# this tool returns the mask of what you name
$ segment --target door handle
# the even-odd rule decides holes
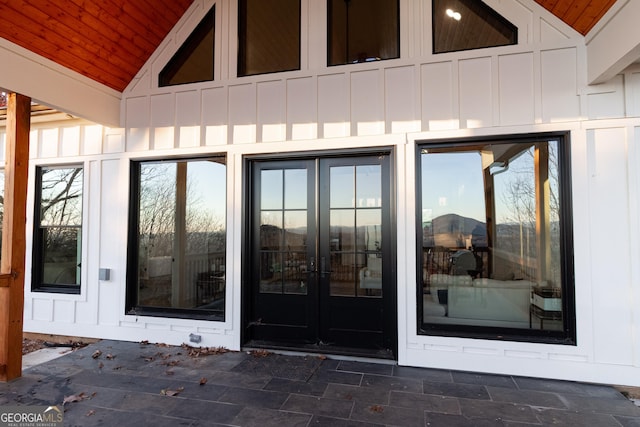
[[[321,257],[320,262],[320,274],[329,274],[331,273],[330,269],[328,272],[326,269],[326,261],[325,257]]]
[[[309,270],[310,273],[314,273],[316,272],[316,268],[315,257],[310,257]]]

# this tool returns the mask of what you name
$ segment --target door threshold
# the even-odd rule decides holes
[[[368,361],[378,363],[396,362],[396,358],[392,351],[385,349],[373,349],[346,347],[330,345],[285,343],[279,343],[257,340],[251,340],[242,347],[242,351],[264,350],[268,350],[275,353],[295,355],[321,355],[330,357],[334,359]]]

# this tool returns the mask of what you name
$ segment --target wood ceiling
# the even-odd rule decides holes
[[[118,91],[121,93],[194,0],[10,0],[0,2],[0,37],[16,44]],[[588,32],[616,0],[534,0],[584,35]]]

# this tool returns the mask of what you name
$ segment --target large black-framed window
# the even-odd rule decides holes
[[[399,0],[327,0],[328,13],[327,32],[328,39],[327,62],[329,66],[375,61],[398,58],[400,54],[399,19]]]
[[[226,287],[226,160],[223,155],[203,158],[175,159],[156,161],[135,161],[131,163],[131,188],[127,280],[127,314],[218,320],[224,320]]]
[[[300,33],[301,11],[300,0],[239,0],[238,5],[238,56],[237,73],[239,77],[253,75],[296,70],[300,70]]]
[[[432,24],[433,54],[517,44],[518,36],[517,27],[483,2],[476,0],[432,0]]]
[[[82,266],[82,231],[83,181],[84,171],[81,165],[69,166],[42,166],[36,168],[36,187],[34,221],[32,277],[32,291],[80,294]]]
[[[572,344],[576,342],[571,192],[570,151],[569,135],[565,133],[547,133],[435,141],[417,145],[417,185],[418,333],[422,334]]]
[[[215,5],[204,17],[180,48],[159,73],[159,86],[161,87],[182,84],[194,83],[214,80],[215,23]]]

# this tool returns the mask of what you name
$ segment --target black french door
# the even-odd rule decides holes
[[[396,345],[395,275],[393,257],[390,164],[389,154],[367,156],[271,161],[252,161],[251,168],[250,268],[245,271],[249,278],[247,321],[247,339],[270,342],[280,345],[309,345],[330,350],[356,348],[391,353]]]

